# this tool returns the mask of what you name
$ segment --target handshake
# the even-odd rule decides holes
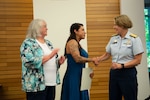
[[[95,65],[96,67],[100,62],[101,61],[100,57],[94,57],[93,56],[92,61]]]

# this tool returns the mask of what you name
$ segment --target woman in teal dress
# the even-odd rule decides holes
[[[94,64],[98,64],[97,58],[88,58],[88,54],[87,53],[81,46],[79,42],[80,42],[80,40],[85,38],[85,34],[86,34],[84,29],[83,24],[79,23],[75,23],[71,25],[70,30],[70,35],[66,43],[65,52],[65,54],[64,54],[67,59],[67,69],[63,79],[62,89],[61,94],[61,100],[89,100],[89,95],[88,90],[80,91],[81,81],[82,69],[85,68],[85,63],[88,62],[93,62]],[[88,77],[93,77],[93,73]]]

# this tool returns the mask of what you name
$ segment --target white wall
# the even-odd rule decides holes
[[[130,31],[138,35],[142,40],[145,52],[143,55],[142,62],[137,68],[138,74],[138,82],[139,86],[137,87],[139,87],[138,94],[138,100],[143,100],[150,95],[150,87],[148,73],[147,61],[146,54],[145,35],[144,18],[144,0],[121,0],[120,2],[120,6],[121,14],[125,14],[128,15],[131,19],[133,23],[133,27]]]
[[[48,31],[48,35],[46,38],[52,42],[54,47],[59,48],[60,48],[59,55],[63,55],[64,51],[64,47],[67,39],[70,33],[69,32],[70,27],[72,23],[77,22],[83,23],[84,25],[85,31],[86,29],[86,19],[85,4],[85,0],[33,0],[34,18],[40,18],[44,19],[47,23]],[[56,91],[56,100],[60,100],[61,85],[58,85]],[[62,65],[60,69],[60,73],[61,79],[62,80],[64,73],[66,69],[66,61],[65,64]],[[87,50],[87,39],[85,39],[81,41],[81,45]]]

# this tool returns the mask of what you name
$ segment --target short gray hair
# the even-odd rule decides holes
[[[31,21],[28,27],[26,35],[26,38],[31,38],[36,39],[37,36],[41,36],[41,29],[43,26],[43,22],[46,22],[42,19],[35,19]]]

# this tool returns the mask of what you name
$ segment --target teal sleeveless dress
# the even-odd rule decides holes
[[[85,63],[76,63],[72,56],[70,55],[72,54],[68,54],[66,55],[67,59],[67,67],[66,72],[63,79],[62,89],[61,94],[61,100],[89,100],[89,97],[88,90],[80,91],[81,82],[82,68],[85,68]],[[80,48],[79,51],[80,51],[80,55],[84,57],[88,57],[88,55],[87,53],[84,49]]]

